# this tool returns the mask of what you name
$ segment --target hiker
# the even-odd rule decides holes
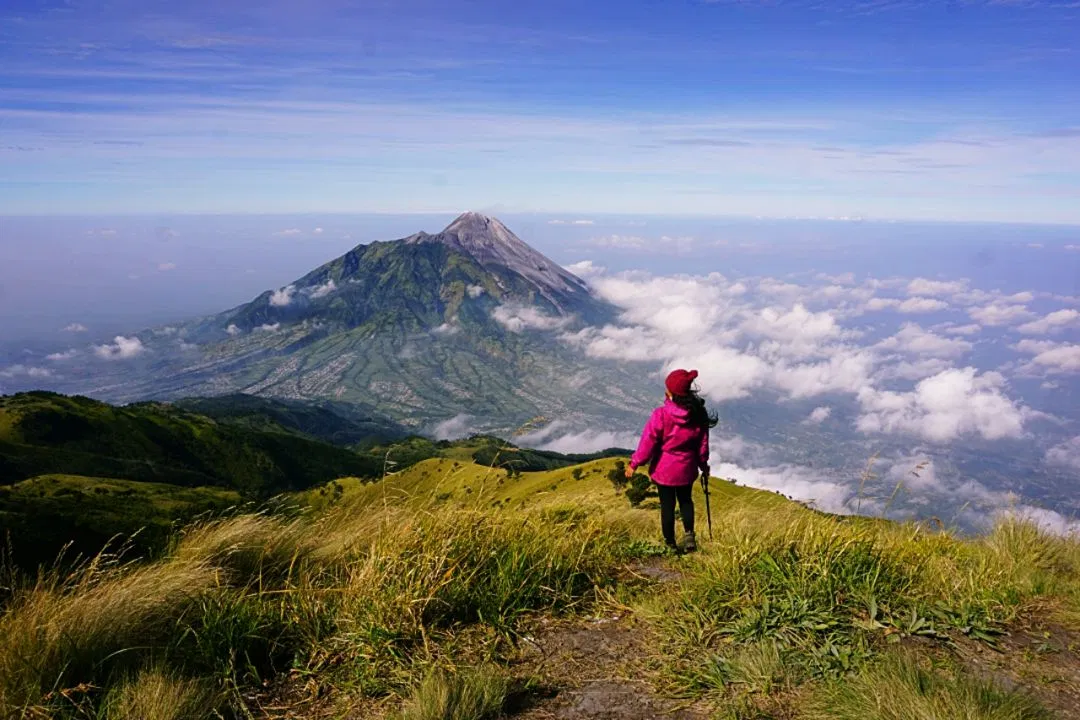
[[[717,425],[717,417],[708,413],[704,401],[692,387],[699,373],[695,370],[676,369],[668,375],[665,382],[666,396],[664,405],[655,409],[644,429],[638,447],[626,469],[626,477],[631,478],[638,467],[648,464],[649,473],[658,490],[661,510],[661,528],[666,546],[679,552],[675,537],[675,506],[678,502],[684,530],[683,551],[691,552],[697,549],[694,525],[693,485],[700,470],[707,478],[709,471],[709,429]]]

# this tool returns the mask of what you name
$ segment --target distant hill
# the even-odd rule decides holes
[[[69,397],[53,393],[35,392],[0,398],[0,484],[11,484],[44,474],[64,474],[153,482],[192,487],[211,486],[235,490],[248,497],[263,497],[302,489],[341,476],[377,477],[383,468],[375,459],[288,431],[280,425],[273,429],[256,429],[233,422],[221,422],[165,403],[116,407],[84,397]]]
[[[225,396],[181,399],[171,403],[175,407],[212,418],[219,421],[259,430],[278,431],[283,430],[300,434],[336,445],[345,446],[369,445],[396,440],[407,436],[406,431],[394,422],[373,416],[350,404],[327,401],[317,403],[273,399],[237,393]]]
[[[392,423],[364,415],[354,408],[267,399],[240,395],[183,400],[174,404],[149,402],[117,407],[84,397],[35,392],[0,398],[0,550],[6,548],[20,565],[31,566],[52,560],[68,543],[74,553],[94,554],[114,538],[126,539],[138,531],[131,545],[141,554],[160,548],[176,522],[281,495],[302,499],[302,491],[323,489],[328,482],[347,477],[363,485],[431,459],[480,464],[498,471],[531,472],[556,469],[621,453],[617,450],[571,456],[519,448],[499,438],[479,435],[456,443],[406,435]],[[336,446],[322,440],[331,440],[351,447]]]

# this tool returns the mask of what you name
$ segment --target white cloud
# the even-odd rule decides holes
[[[1004,379],[999,373],[989,372],[979,375],[974,367],[947,370],[919,382],[912,392],[883,391],[868,386],[856,394],[862,410],[855,426],[864,433],[899,432],[909,433],[937,443],[949,442],[965,435],[978,435],[989,440],[1019,437],[1022,433],[1026,411],[1003,394]]]
[[[1028,243],[1027,246],[1029,248],[1036,249],[1040,249],[1044,248],[1044,244],[1040,243]]]
[[[1026,338],[1021,340],[1011,347],[1019,352],[1036,355],[1062,346],[1063,344],[1048,340],[1035,340]]]
[[[712,476],[716,478],[735,478],[739,484],[779,493],[797,500],[811,505],[823,511],[850,515],[854,510],[850,505],[852,491],[844,485],[824,479],[812,469],[794,465],[781,465],[759,468],[742,467],[731,462],[714,462],[711,467]]]
[[[798,350],[816,346],[823,341],[838,339],[845,333],[832,314],[826,311],[813,313],[800,303],[796,303],[790,311],[784,312],[773,307],[768,307],[743,321],[739,328],[749,337],[767,338],[782,341],[784,349]]]
[[[956,338],[946,338],[924,329],[916,323],[905,323],[899,332],[893,336],[878,343],[877,348],[896,351],[914,355],[947,358],[959,357],[972,349],[972,343]]]
[[[70,350],[50,354],[46,356],[46,360],[57,362],[68,360],[78,355],[78,351],[74,349],[68,349]]]
[[[1036,298],[1033,293],[1029,291],[1022,291],[1002,298],[1003,302],[1020,303],[1027,303],[1032,301]]]
[[[432,329],[432,333],[443,336],[448,336],[456,334],[460,331],[460,326],[452,323],[444,323]]]
[[[884,367],[877,373],[876,378],[883,380],[897,379],[908,380],[920,380],[937,374],[952,367],[950,361],[940,358],[924,358],[917,360],[906,360]]]
[[[548,221],[548,225],[566,225],[589,226],[594,225],[594,221],[590,219],[578,219],[569,221],[560,219],[553,219]]]
[[[99,237],[114,237],[119,234],[116,229],[108,228],[102,228],[100,229],[92,229],[87,231],[87,235]]]
[[[606,272],[606,268],[595,264],[592,260],[584,260],[579,262],[564,266],[566,270],[581,278],[587,278],[592,276],[601,275]]]
[[[226,329],[226,333],[231,336],[235,336],[241,334],[242,330],[235,324],[230,324]]]
[[[611,235],[602,237],[595,238],[590,242],[598,247],[614,249],[639,249],[645,247],[647,243],[647,239],[637,236],[631,236]]]
[[[819,424],[825,421],[830,416],[832,411],[830,407],[825,406],[821,406],[814,409],[807,418],[805,422],[816,424]]]
[[[436,440],[454,440],[467,437],[477,432],[473,427],[474,418],[466,414],[459,414],[459,415],[439,423],[433,428],[433,434]]]
[[[270,297],[269,301],[271,306],[281,307],[289,305],[292,301],[296,289],[294,285],[289,285],[273,292]]]
[[[566,326],[571,320],[570,318],[548,315],[531,306],[501,305],[494,309],[492,315],[495,320],[512,332],[520,333],[527,329],[548,330],[554,330]]]
[[[1059,332],[1068,327],[1077,324],[1080,319],[1080,311],[1073,309],[1062,309],[1050,313],[1044,317],[1024,324],[1016,328],[1020,332],[1026,334],[1051,334]]]
[[[337,288],[333,279],[328,279],[326,283],[309,289],[309,294],[312,299],[318,299],[326,296],[334,292]]]
[[[312,230],[312,234],[314,234],[318,235],[323,233],[324,229],[321,227],[317,227]]]
[[[1068,244],[1064,246],[1064,249],[1068,251],[1080,251],[1080,245],[1074,244]]]
[[[596,452],[611,448],[633,449],[637,446],[638,438],[635,433],[594,430],[574,431],[563,421],[555,421],[540,429],[517,438],[516,442],[522,446],[567,454]]]
[[[298,228],[289,228],[273,233],[273,234],[280,237],[291,236],[302,234],[303,231]]]
[[[61,329],[65,332],[87,332],[88,328],[80,323],[72,323]]]
[[[266,332],[276,332],[280,327],[280,323],[276,322],[272,324],[264,324],[257,327],[256,330]]]
[[[890,298],[885,298],[873,297],[866,303],[865,308],[870,311],[880,311],[885,309],[898,307],[901,303],[900,299]]]
[[[1025,340],[1018,343],[1015,347],[1023,352],[1032,352],[1034,349],[1037,353],[1025,369],[1043,369],[1051,373],[1062,374],[1080,372],[1080,345],[1072,344],[1057,344]]]
[[[119,360],[132,358],[144,352],[146,349],[139,338],[134,336],[130,337],[116,336],[112,344],[99,345],[94,347],[94,353],[100,358],[108,360]]]
[[[1027,320],[1035,315],[1023,305],[1006,305],[998,303],[993,303],[983,307],[969,309],[968,313],[973,320],[985,326],[1002,326],[1023,320]]]
[[[907,294],[912,295],[929,296],[950,295],[967,290],[967,280],[950,281],[938,281],[919,277],[910,281],[907,286]]]
[[[1067,468],[1080,471],[1080,436],[1076,436],[1069,440],[1054,446],[1047,451],[1045,459],[1048,464]]]
[[[593,225],[595,221],[587,219],[579,219],[577,220],[573,220],[570,224],[577,225],[586,226]]]
[[[899,313],[914,314],[935,312],[943,310],[949,307],[948,303],[937,299],[922,297],[912,297],[899,304],[898,309]]]
[[[173,271],[173,270],[177,269],[177,265],[172,262],[166,262],[158,264],[158,271],[163,272]]]
[[[484,294],[485,290],[482,286],[478,285],[467,285],[467,293],[470,298],[477,298],[481,295]]]
[[[17,364],[8,367],[0,371],[0,377],[12,378],[17,377],[26,377],[38,379],[48,378],[52,376],[52,371],[46,368],[28,366],[21,364]]]
[[[977,334],[982,330],[981,326],[977,324],[967,324],[967,325],[943,327],[942,332],[952,335],[956,335],[969,336]]]

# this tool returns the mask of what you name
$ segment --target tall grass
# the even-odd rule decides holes
[[[673,671],[679,684],[697,691],[739,685],[738,668],[747,648],[774,647],[783,655],[787,680],[835,676],[859,668],[887,643],[915,635],[943,639],[961,633],[992,644],[1000,628],[1033,602],[1074,592],[1080,577],[1075,567],[1077,541],[1051,537],[1018,518],[1006,518],[984,537],[964,541],[944,533],[929,533],[917,527],[856,518],[840,518],[793,508],[764,516],[738,509],[718,513],[717,524],[723,530],[694,563],[685,580],[648,608],[673,650],[684,659]]]
[[[72,576],[43,575],[36,585],[17,591],[0,616],[0,706],[6,714],[61,712],[78,693],[80,712],[112,717],[133,702],[118,689],[136,680],[162,695],[191,689],[168,678],[197,676],[209,679],[213,688],[233,690],[231,702],[237,703],[237,689],[290,669],[327,674],[366,695],[402,691],[414,683],[416,670],[435,656],[434,637],[477,622],[509,635],[523,613],[568,609],[592,597],[596,587],[608,584],[631,542],[628,529],[576,514],[492,515],[469,509],[417,512],[371,507],[362,512],[344,506],[320,517],[286,520],[263,515],[242,516],[192,526],[181,535],[166,558],[140,566],[88,565]],[[157,674],[136,675],[149,668]]]

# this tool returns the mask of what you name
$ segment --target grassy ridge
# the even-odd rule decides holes
[[[0,398],[0,429],[0,477],[6,484],[49,473],[116,478],[194,486],[209,485],[232,489],[258,497],[300,489],[344,475],[376,476],[382,469],[375,460],[338,447],[285,432],[271,432],[218,423],[209,418],[160,404],[117,407],[82,397],[68,397],[52,393],[34,392]]]
[[[712,501],[716,539],[695,556],[666,559],[673,580],[626,586],[626,564],[655,553],[656,522],[653,501],[634,511],[607,479],[613,460],[510,478],[504,470],[434,457],[373,485],[353,483],[318,512],[289,519],[259,513],[188,526],[164,556],[150,563],[121,566],[104,559],[68,576],[45,575],[18,588],[0,618],[0,705],[11,715],[100,718],[242,716],[247,696],[286,674],[304,679],[300,706],[335,716],[361,712],[366,717],[439,718],[496,717],[511,690],[528,686],[528,676],[514,676],[514,638],[522,620],[536,613],[576,614],[609,602],[634,610],[649,632],[654,682],[665,693],[710,699],[730,718],[846,717],[873,720],[970,718],[1036,720],[1050,715],[1023,691],[1004,689],[948,660],[953,639],[988,644],[1038,606],[1073,628],[1080,609],[1080,541],[1046,535],[1020,519],[1005,520],[985,536],[968,539],[872,519],[835,517],[804,508],[775,495],[715,480]]]
[[[17,567],[29,568],[51,563],[63,549],[68,548],[69,554],[94,553],[111,542],[127,544],[136,553],[143,554],[164,546],[177,525],[205,514],[218,514],[242,504],[244,498],[235,491],[209,487],[189,488],[172,485],[65,475],[47,475],[0,487],[0,530],[9,535],[8,557]]]

